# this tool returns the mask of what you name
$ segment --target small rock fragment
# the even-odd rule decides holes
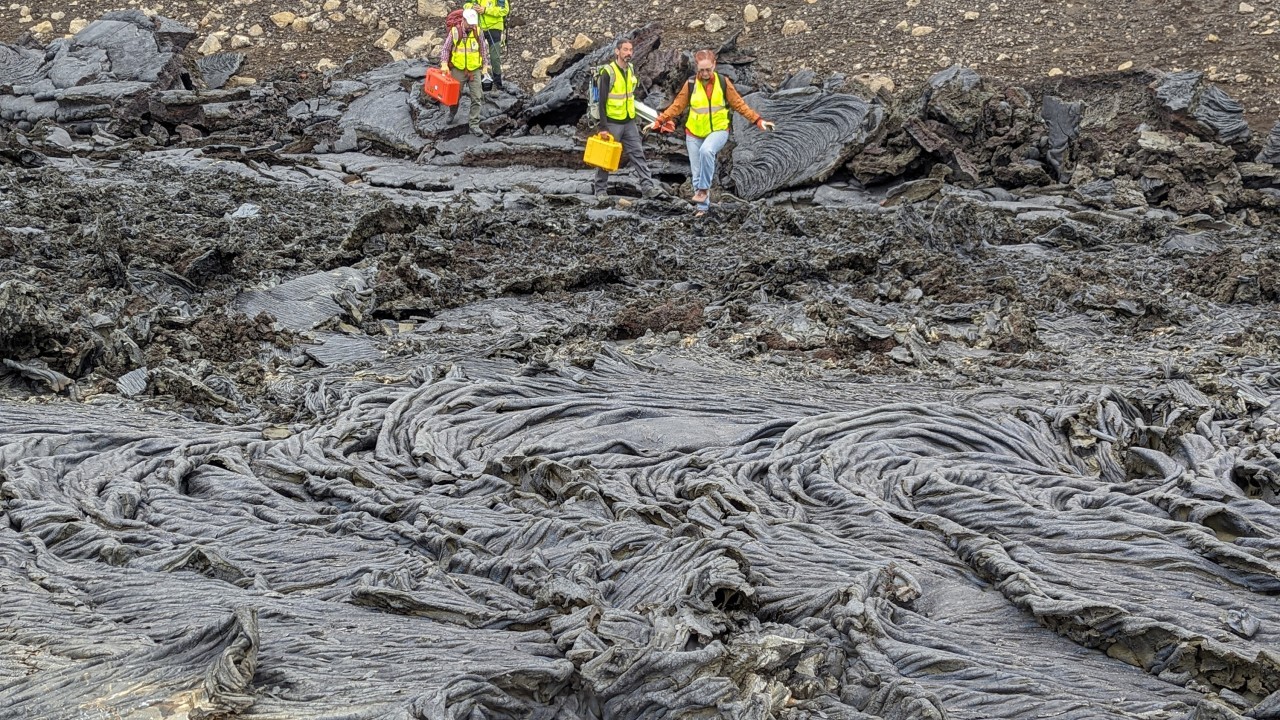
[[[782,31],[782,36],[789,37],[810,32],[810,26],[804,20],[788,20],[783,24]]]
[[[895,91],[895,83],[889,76],[876,74],[863,74],[856,76],[856,79],[863,83],[873,93],[877,93],[882,88],[890,92]]]
[[[198,50],[201,55],[208,56],[218,53],[222,50],[222,44],[216,35],[209,35],[201,45]]]
[[[449,6],[441,0],[417,0],[417,12],[419,16],[427,17],[445,18],[449,12]]]
[[[401,33],[398,29],[390,28],[374,43],[374,46],[380,49],[388,51],[392,50],[398,43],[401,37]]]
[[[401,50],[409,57],[421,57],[428,52],[433,45],[433,37],[426,35],[420,35],[409,39],[401,46]]]

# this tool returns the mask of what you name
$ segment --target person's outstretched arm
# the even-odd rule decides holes
[[[690,82],[685,82],[680,91],[668,107],[660,113],[651,128],[657,130],[666,122],[673,121],[683,113],[688,107],[690,103]]]

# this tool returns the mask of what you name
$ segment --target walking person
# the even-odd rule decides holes
[[[472,7],[477,10],[479,17],[479,27],[483,34],[488,47],[493,87],[501,91],[503,87],[502,74],[502,56],[506,49],[506,36],[505,21],[510,11],[509,0],[478,0],[478,2],[470,2],[464,7]]]
[[[472,134],[482,136],[483,132],[479,124],[483,102],[482,73],[489,70],[488,46],[478,28],[478,12],[473,8],[462,9],[459,22],[449,22],[445,40],[441,52],[441,68],[449,72],[453,78],[463,84],[470,100],[468,123]],[[450,107],[447,124],[451,125],[455,119],[461,102]]]
[[[629,163],[634,169],[644,196],[650,198],[662,195],[665,191],[654,179],[646,160],[642,140],[636,120],[634,92],[638,83],[631,61],[633,54],[633,42],[623,39],[616,44],[614,60],[601,69],[596,79],[600,98],[604,99],[604,129],[622,144],[622,157],[619,168]],[[607,198],[609,172],[598,168],[594,181],[594,194],[599,199]]]
[[[716,56],[712,50],[700,50],[695,55],[696,75],[688,80],[673,101],[650,126],[651,130],[660,131],[688,108],[689,112],[685,125],[686,139],[694,192],[692,198],[698,216],[705,215],[710,207],[710,189],[715,177],[717,155],[729,138],[730,110],[736,111],[762,131],[772,130],[775,124],[763,119],[747,105],[730,80],[715,72]]]

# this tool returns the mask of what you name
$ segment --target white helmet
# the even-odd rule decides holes
[[[466,8],[463,12],[463,20],[469,25],[478,25],[478,14],[474,8]]]

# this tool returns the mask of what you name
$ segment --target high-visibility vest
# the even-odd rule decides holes
[[[730,122],[730,114],[726,104],[723,85],[719,73],[713,73],[712,94],[708,97],[702,82],[695,77],[690,90],[690,107],[686,124],[687,131],[695,136],[705,138],[714,131],[728,130]]]
[[[505,19],[510,11],[509,0],[480,0],[477,10],[479,14],[479,27],[482,31],[497,30],[505,30]]]
[[[639,83],[630,64],[625,71],[617,65],[616,61],[609,64],[616,70],[611,73],[613,80],[605,105],[605,111],[608,119],[618,121],[632,120],[636,117],[635,108],[634,91]]]
[[[480,40],[476,32],[467,32],[460,40],[459,36],[463,32],[461,28],[454,27],[451,31],[453,39],[453,45],[450,59],[452,66],[460,70],[471,71],[480,69],[483,65],[483,57],[481,53]]]

